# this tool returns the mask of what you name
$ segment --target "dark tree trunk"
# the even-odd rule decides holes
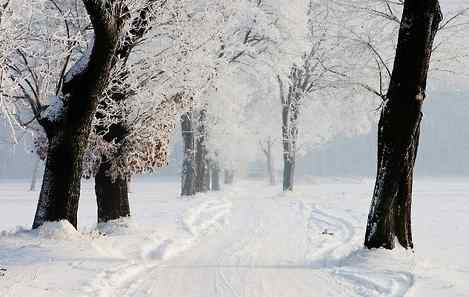
[[[291,153],[291,148],[289,138],[289,122],[290,106],[288,103],[284,103],[282,107],[282,132],[283,154],[283,191],[292,190],[293,184],[293,175],[291,174],[290,167],[294,167],[294,163],[290,162],[291,158],[290,159]]]
[[[229,185],[230,185],[234,183],[234,170],[229,169],[225,169],[224,172],[224,184]]]
[[[272,140],[269,139],[266,144],[268,146],[263,150],[266,158],[267,172],[269,179],[270,186],[271,185],[275,185],[276,183],[275,172],[273,160],[272,151],[272,147],[273,145]]]
[[[119,149],[116,154],[110,158],[104,156],[95,177],[95,190],[97,198],[98,216],[98,222],[102,222],[130,216],[130,210],[128,196],[128,182],[130,178],[130,173],[126,176],[111,176],[110,169],[111,169],[113,160],[118,160],[124,152]],[[135,45],[141,40],[150,27],[150,20],[152,16],[149,17],[148,13],[152,8],[153,3],[148,4],[135,14],[139,16],[134,19],[124,39],[119,43],[112,61],[114,67],[119,61],[123,63],[120,67],[127,68],[127,62]],[[122,143],[127,135],[129,130],[126,128],[125,113],[115,115],[116,122],[110,126],[106,133],[107,127],[97,127],[98,133],[106,132],[103,139],[108,142]],[[113,78],[115,81],[110,97],[113,102],[124,103],[133,95],[127,91],[131,89],[128,85],[127,81],[128,71],[124,70],[120,72],[118,77]],[[102,101],[101,105],[102,109],[106,110],[106,103]],[[103,116],[98,113],[95,117],[99,118]]]
[[[293,191],[294,183],[295,164],[294,153],[293,155],[290,153],[288,153],[284,155],[284,159],[283,178],[283,191]]]
[[[386,103],[382,111],[378,127],[378,162],[377,175],[372,204],[368,218],[365,242],[366,248],[394,248],[394,241],[396,237],[401,245],[406,248],[413,248],[411,225],[412,182],[414,166],[418,148],[422,115],[421,111],[425,96],[427,76],[434,38],[442,18],[438,0],[406,0],[400,29],[395,61]]]
[[[106,156],[102,156],[101,162],[95,176],[95,191],[97,202],[98,223],[99,223],[117,219],[121,217],[128,217],[131,215],[128,197],[128,177],[121,174],[112,175],[111,171],[112,163]],[[121,136],[114,140],[121,140]]]
[[[122,217],[130,217],[130,209],[128,197],[128,177],[120,173],[113,174],[111,171],[114,160],[117,160],[122,152],[120,148],[115,155],[109,157],[104,155],[101,156],[101,161],[95,176],[95,190],[97,205],[98,223],[106,222],[110,220],[115,220]],[[128,132],[124,124],[124,114],[117,115],[119,122],[110,126],[106,132],[106,127],[99,126],[96,128],[99,133],[107,132],[103,136],[104,141],[110,142],[121,143],[126,137]],[[127,96],[124,90],[115,90],[111,95],[112,100],[119,102],[125,100]],[[103,117],[99,113],[95,116],[98,118]]]
[[[95,191],[97,200],[98,212],[97,210],[98,219],[98,223],[106,222],[108,221],[130,216],[130,209],[128,197],[128,182],[127,178],[120,175],[113,178],[109,173],[111,163],[106,160],[102,160],[100,167],[95,177]]]
[[[187,112],[181,116],[181,125],[182,135],[184,146],[184,157],[182,166],[181,181],[181,196],[191,196],[195,194],[195,156],[193,120],[193,112]]]
[[[212,161],[211,163],[210,161],[211,167],[211,171],[210,169],[211,175],[210,173],[211,181],[211,190],[214,191],[219,191],[221,190],[220,179],[220,168],[218,162],[214,161]]]
[[[74,67],[65,80],[62,87],[63,100],[64,102],[62,112],[57,118],[42,117],[38,113],[38,120],[46,132],[49,144],[43,182],[35,217],[32,228],[37,228],[47,221],[68,220],[76,229],[77,223],[77,213],[80,194],[80,187],[83,157],[87,144],[93,118],[96,110],[98,99],[107,85],[114,55],[123,23],[121,19],[111,15],[109,10],[104,6],[94,1],[84,0],[85,6],[92,22],[95,35],[93,47],[90,56],[77,63],[88,62],[84,68]],[[79,68],[79,72],[73,72]],[[122,14],[118,11],[114,13]]]
[[[82,170],[82,159],[87,143],[89,132],[89,128],[84,125],[78,129],[64,129],[64,131],[56,131],[60,134],[49,137],[49,146],[45,168],[44,176],[37,209],[33,225],[33,228],[37,228],[45,222],[50,221],[68,220],[75,228],[77,225],[77,215],[80,192],[80,186]]]
[[[297,121],[299,114],[299,106],[295,103],[299,100],[294,100],[290,97],[287,104],[284,104],[282,112],[282,126],[283,148],[283,159],[284,163],[283,172],[283,191],[293,191],[294,185],[295,164],[296,160],[296,143],[298,135]],[[289,93],[289,97],[293,96]]]
[[[196,169],[195,190],[197,193],[202,192],[206,192],[210,190],[210,177],[208,160],[207,155],[208,153],[206,143],[207,139],[206,114],[206,110],[202,109],[199,113],[198,126],[198,134],[196,142],[196,152],[195,157],[196,165]]]

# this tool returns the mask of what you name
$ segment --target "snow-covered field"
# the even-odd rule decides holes
[[[0,182],[0,240],[0,269],[0,297],[17,297],[109,297],[132,296],[184,297],[237,296],[265,297],[340,296],[469,296],[469,238],[466,233],[469,228],[469,179],[417,179],[415,187],[414,228],[415,253],[399,249],[391,252],[382,250],[367,251],[362,248],[364,229],[373,185],[369,180],[353,179],[310,180],[299,185],[294,193],[282,195],[277,187],[270,187],[261,182],[243,181],[218,193],[199,195],[190,200],[178,198],[179,183],[175,181],[164,182],[146,179],[135,182],[132,187],[131,204],[134,218],[99,226],[95,226],[96,214],[92,185],[84,183],[79,215],[79,233],[65,223],[48,224],[37,231],[29,231],[38,194],[27,192],[27,182]]]

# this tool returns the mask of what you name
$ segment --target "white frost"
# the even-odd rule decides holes
[[[47,108],[43,111],[42,110],[41,117],[44,118],[48,118],[50,122],[54,122],[58,120],[62,117],[64,108],[63,98],[59,96],[52,96],[50,97],[49,98],[49,103]]]
[[[86,68],[89,63],[91,57],[94,41],[94,35],[93,35],[89,44],[87,50],[82,56],[69,70],[66,74],[64,78],[64,83],[68,83],[69,82],[75,77],[83,72]]]

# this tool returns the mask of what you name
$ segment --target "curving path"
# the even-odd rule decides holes
[[[181,226],[186,230],[187,238],[165,242],[144,254],[144,260],[135,260],[112,271],[103,272],[88,293],[99,297],[114,296],[140,297],[149,296],[182,297],[273,297],[332,296],[336,297],[369,296],[405,296],[414,283],[414,276],[409,272],[401,271],[390,263],[374,263],[375,258],[373,254],[360,248],[362,230],[359,222],[345,212],[335,209],[322,208],[308,200],[296,199],[292,197],[261,193],[249,193],[238,190],[226,200],[210,200],[187,213],[181,220]],[[184,240],[195,240],[187,249],[182,248]],[[221,227],[214,231],[213,226]]]

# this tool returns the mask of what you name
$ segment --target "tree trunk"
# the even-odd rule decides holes
[[[195,150],[193,122],[193,112],[187,112],[181,116],[181,125],[182,135],[184,146],[184,157],[182,166],[181,181],[181,196],[191,196],[195,194],[195,153],[194,155]]]
[[[130,210],[128,197],[130,176],[130,172],[125,176],[112,176],[110,171],[113,161],[119,159],[124,153],[120,148],[113,157],[102,156],[102,162],[95,177],[95,191],[97,199],[98,215],[98,222],[102,222],[130,216]],[[129,58],[135,45],[140,41],[148,30],[150,25],[150,19],[148,14],[154,4],[150,3],[134,13],[138,16],[134,18],[122,40],[119,43],[112,60],[113,67],[119,62],[124,62],[119,66],[123,69],[113,78],[114,82],[114,86],[109,94],[111,100],[118,103],[122,104],[133,95],[130,87],[127,81],[129,71],[126,67]],[[118,144],[124,141],[128,133],[125,119],[127,115],[123,111],[113,116],[114,123],[110,127],[100,126],[96,128],[99,133],[105,133],[103,139],[109,143],[114,142]],[[106,110],[106,101],[102,101],[100,106],[102,110]],[[98,112],[95,118],[99,119],[104,116]]]
[[[195,192],[206,192],[210,190],[210,176],[207,155],[208,153],[206,145],[207,132],[206,121],[206,110],[202,109],[199,113],[198,126],[198,134],[196,142],[196,152],[195,156],[196,166]]]
[[[434,38],[442,18],[438,0],[406,0],[400,29],[395,61],[386,103],[382,111],[378,127],[378,164],[376,181],[371,208],[369,213],[364,245],[368,248],[381,248],[393,249],[396,236],[401,245],[405,248],[413,248],[411,224],[412,185],[414,166],[418,148],[422,115],[421,111],[425,95],[427,76]]]
[[[224,172],[224,184],[229,185],[233,184],[234,180],[234,170],[230,169],[225,169]]]
[[[268,140],[267,143],[267,148],[264,149],[264,153],[266,157],[267,172],[269,179],[270,186],[271,185],[275,185],[276,183],[275,172],[273,160],[272,151],[272,147],[273,145],[271,140]]]
[[[120,18],[122,11],[111,11],[101,3],[88,0],[83,0],[84,4],[90,17],[95,35],[93,47],[90,53],[86,53],[66,75],[62,87],[62,97],[58,99],[63,102],[60,114],[43,117],[41,113],[35,112],[39,122],[45,130],[48,140],[48,146],[47,159],[41,191],[34,221],[33,228],[37,228],[47,221],[67,220],[76,228],[82,169],[83,156],[87,146],[93,118],[95,114],[98,100],[108,83],[112,62],[118,42],[123,23]]]
[[[92,114],[89,114],[89,122],[76,126],[66,126],[48,136],[49,142],[46,164],[41,191],[34,221],[33,228],[37,228],[45,222],[50,221],[68,220],[75,228],[77,225],[77,215],[80,192],[80,186],[82,170],[82,161],[84,152],[87,146],[88,136],[90,132]],[[49,134],[52,129],[48,129]]]
[[[36,189],[36,185],[38,172],[40,165],[40,158],[36,158],[33,169],[31,182],[30,187],[30,191],[35,191]]]
[[[203,185],[203,190],[200,192],[206,192],[211,190],[211,171],[210,162],[207,160],[205,163],[206,169],[204,170]]]
[[[296,143],[298,135],[297,121],[299,116],[299,106],[295,105],[298,100],[293,101],[293,98],[288,98],[288,104],[283,105],[282,115],[282,119],[283,155],[284,166],[283,171],[283,191],[293,191],[294,185],[294,179],[296,156]],[[289,97],[293,95],[289,94]]]
[[[118,219],[122,217],[130,217],[130,209],[128,197],[128,182],[127,178],[120,175],[113,178],[109,172],[111,164],[108,160],[103,160],[101,163],[95,178],[95,190],[97,201],[97,207],[98,223],[100,223]]]
[[[283,191],[293,191],[294,183],[295,163],[294,155],[293,157],[292,154],[287,152],[284,156],[284,160],[283,179]]]
[[[98,223],[106,222],[110,220],[115,220],[122,217],[128,217],[131,215],[128,197],[128,179],[130,178],[122,173],[114,174],[111,171],[114,160],[117,160],[123,152],[119,148],[116,153],[109,157],[103,154],[100,159],[102,159],[95,176],[95,190],[97,205]],[[110,143],[114,142],[118,144],[124,140],[128,133],[124,120],[125,114],[114,115],[119,121],[108,128],[100,126],[96,127],[97,133],[104,133],[103,140]],[[119,102],[123,102],[127,97],[125,91],[121,90],[115,90],[111,95],[112,100]],[[98,113],[95,117],[99,119],[102,115]]]
[[[211,162],[211,166],[211,190],[214,191],[219,191],[221,190],[220,179],[220,168],[218,162],[214,161]]]
[[[291,173],[291,166],[294,170],[294,163],[290,162],[291,148],[289,139],[289,122],[290,104],[284,103],[282,107],[282,131],[283,153],[283,191],[292,190],[293,185],[293,181],[292,179],[293,175]]]

